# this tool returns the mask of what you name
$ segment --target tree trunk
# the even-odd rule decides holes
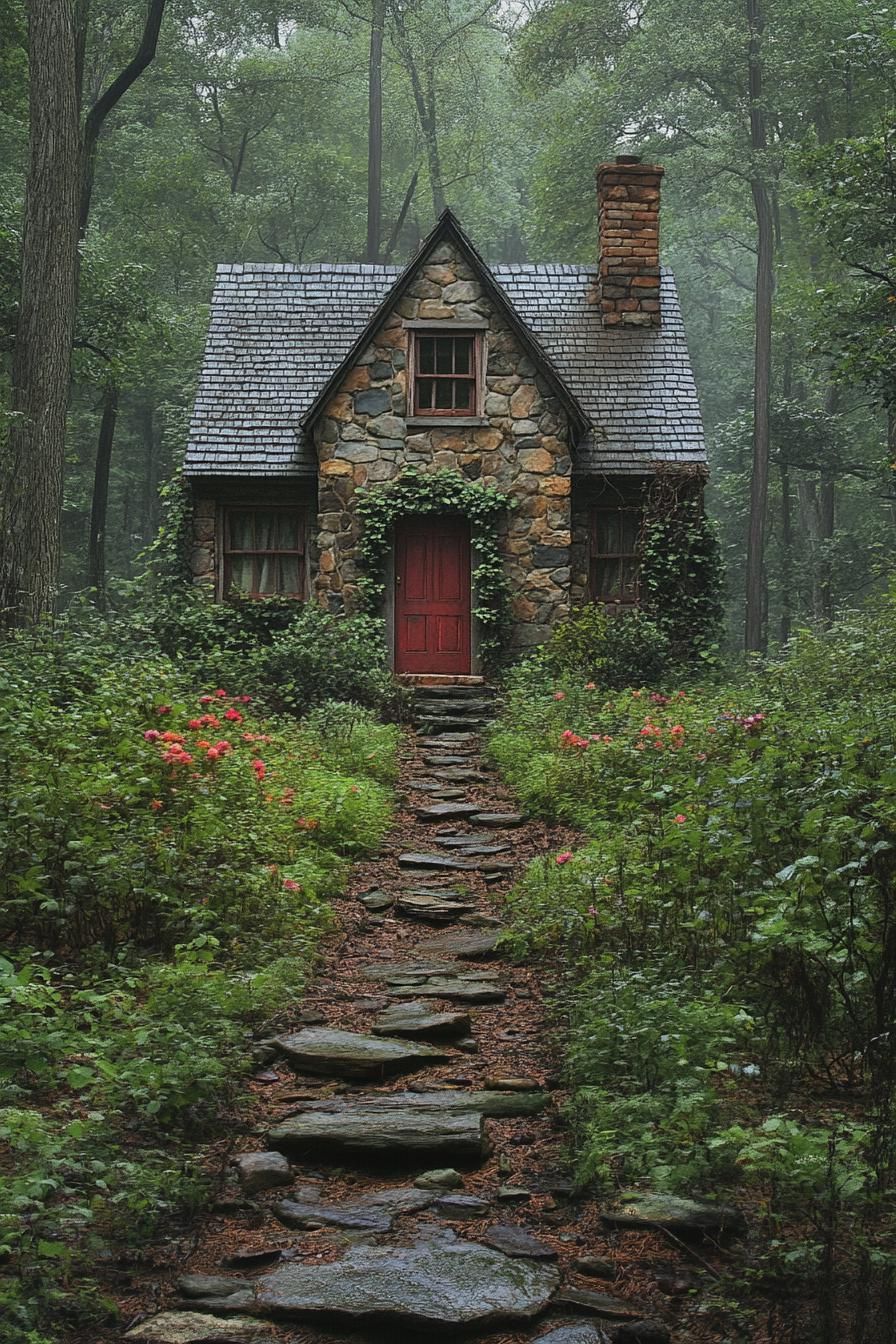
[[[383,125],[383,104],[382,71],[386,0],[373,0],[369,60],[368,104],[369,113],[368,134],[368,181],[366,261],[374,265],[380,260],[381,244]]]
[[[118,390],[115,384],[110,382],[104,391],[102,415],[97,450],[88,543],[88,587],[93,592],[96,605],[102,609],[105,605],[105,542],[107,525],[108,495],[111,460],[118,409]]]
[[[20,306],[11,374],[11,424],[0,498],[0,626],[35,621],[52,608],[59,566],[65,428],[76,295],[78,212],[81,161],[78,92],[78,47],[73,0],[31,0],[29,7],[29,163],[25,194]]]
[[[793,537],[791,489],[789,469],[783,461],[780,466],[781,506],[781,520],[782,524],[781,541],[781,601],[780,638],[782,645],[787,645],[792,631],[793,575]]]
[[[434,72],[429,67],[425,91],[400,8],[394,6],[393,15],[395,43],[409,76],[420,128],[424,142],[434,210],[436,217],[440,216],[446,207],[436,123]]]
[[[748,69],[751,150],[753,154],[751,187],[757,224],[757,252],[755,312],[753,452],[747,546],[745,645],[746,651],[761,651],[766,643],[763,613],[764,563],[769,470],[772,309],[774,282],[773,256],[775,236],[772,202],[764,176],[763,152],[768,147],[762,101],[762,74],[761,41],[763,20],[758,0],[746,0],[748,26],[750,31]]]
[[[156,448],[154,416],[154,406],[151,400],[140,407],[140,418],[145,455],[144,462],[143,516],[141,522],[141,531],[144,544],[148,544],[155,534],[158,518],[158,458]]]
[[[833,624],[834,614],[834,584],[832,546],[835,528],[835,477],[831,469],[821,472],[819,492],[819,531],[821,572],[820,577],[820,612],[823,625],[827,628]],[[839,388],[834,384],[829,382],[825,397],[825,411],[830,416],[836,416],[839,404]]]

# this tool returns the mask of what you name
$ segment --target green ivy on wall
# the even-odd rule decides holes
[[[711,656],[719,641],[722,615],[722,571],[718,540],[703,507],[704,471],[658,463],[645,491],[642,542],[642,609],[661,625],[668,636],[675,656],[686,659]]]
[[[360,582],[362,605],[373,612],[380,609],[385,593],[385,565],[392,546],[392,527],[397,518],[411,514],[460,513],[470,521],[471,543],[477,558],[472,573],[475,605],[472,612],[479,624],[479,651],[484,665],[492,668],[501,656],[510,626],[510,590],[503,568],[498,538],[501,514],[514,506],[514,500],[496,488],[468,480],[448,468],[427,472],[411,467],[390,483],[360,489],[356,496],[356,513],[362,523],[358,557],[364,572]]]

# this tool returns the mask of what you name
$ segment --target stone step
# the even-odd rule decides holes
[[[469,773],[469,759],[466,755],[443,753],[428,754],[423,757],[423,765],[440,771],[450,767],[456,767],[465,768]]]
[[[391,1005],[377,1018],[372,1027],[374,1033],[388,1036],[432,1039],[463,1037],[470,1035],[471,1021],[467,1012],[434,1012],[430,1006],[420,1001],[413,1000],[405,1003]]]
[[[420,743],[421,747],[428,750],[442,751],[446,749],[458,754],[463,754],[469,757],[475,756],[477,751],[475,744],[460,739],[470,738],[470,734],[461,734],[449,732],[435,736],[423,738]]]
[[[273,1044],[297,1070],[333,1077],[362,1079],[389,1076],[443,1062],[451,1058],[451,1054],[432,1046],[410,1044],[406,1041],[387,1039],[323,1027],[310,1027],[298,1032],[274,1038]]]
[[[314,1104],[300,1114],[286,1118],[267,1132],[267,1142],[273,1147],[288,1154],[342,1158],[347,1155],[387,1158],[393,1162],[419,1164],[421,1158],[480,1163],[487,1153],[483,1111],[471,1108],[460,1110],[426,1108],[401,1100],[378,1106],[370,1104],[370,1097],[331,1103],[328,1109],[320,1109],[322,1103]]]
[[[456,716],[448,717],[439,717],[427,716],[418,718],[415,722],[415,726],[421,735],[439,737],[459,731],[468,729],[479,733],[493,722],[487,718],[479,716],[461,719]]]
[[[391,1338],[405,1337],[408,1331],[434,1330],[456,1334],[530,1322],[546,1308],[560,1281],[555,1267],[524,1260],[513,1260],[497,1251],[445,1232],[402,1246],[378,1246],[363,1243],[349,1247],[338,1260],[327,1263],[290,1262],[276,1266],[252,1282],[253,1315],[362,1328],[373,1323],[392,1331]]]
[[[476,870],[477,864],[441,854],[427,854],[412,852],[406,852],[399,855],[398,860],[399,866],[406,869],[438,870],[455,871],[467,871]]]
[[[464,686],[450,685],[444,686],[436,685],[421,687],[415,691],[415,701],[428,698],[442,700],[494,699],[495,693],[493,688],[481,684],[473,686]]]
[[[415,696],[414,711],[416,717],[425,717],[427,712],[431,711],[436,714],[474,714],[478,713],[493,714],[496,708],[494,699],[466,697],[459,703],[445,703],[445,697],[432,697],[427,694]]]
[[[423,957],[444,955],[455,956],[463,960],[475,960],[488,958],[496,954],[500,936],[499,932],[470,933],[450,932],[436,937],[416,946],[413,950],[414,954]]]
[[[452,922],[460,919],[465,914],[472,913],[476,908],[474,904],[461,902],[426,893],[403,892],[398,895],[395,905],[396,912],[409,918],[440,923]]]
[[[356,1095],[348,1099],[337,1097],[317,1100],[307,1103],[296,1115],[285,1118],[276,1128],[280,1128],[298,1118],[309,1115],[336,1115],[363,1114],[373,1118],[396,1111],[442,1117],[460,1114],[474,1114],[495,1119],[525,1117],[541,1113],[551,1103],[549,1092],[537,1090],[519,1092],[479,1089],[444,1088],[428,1091],[374,1092]],[[273,1148],[283,1151],[282,1143],[272,1144]]]
[[[513,812],[479,812],[471,817],[471,823],[495,829],[511,829],[521,826],[525,819],[522,814]]]
[[[417,809],[415,814],[419,820],[430,822],[441,822],[462,819],[476,814],[478,810],[478,804],[472,803],[463,803],[443,802],[428,807]]]

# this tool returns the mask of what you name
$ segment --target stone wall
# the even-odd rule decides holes
[[[316,426],[320,465],[317,600],[332,609],[353,610],[357,600],[359,522],[353,510],[357,488],[386,482],[398,476],[405,464],[460,471],[464,477],[498,487],[519,502],[509,514],[500,545],[513,597],[513,646],[523,647],[541,642],[570,607],[571,469],[568,420],[548,381],[541,376],[499,308],[484,291],[467,262],[451,243],[436,247],[417,270],[403,296],[383,320],[379,332],[348,373]],[[404,322],[425,320],[452,325],[484,320],[487,357],[484,415],[476,424],[421,425],[408,420],[407,356],[410,333]]]

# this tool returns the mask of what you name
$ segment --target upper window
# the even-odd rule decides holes
[[[635,605],[639,599],[641,509],[633,508],[597,509],[592,513],[590,559],[590,596],[593,601],[614,604]]]
[[[477,374],[479,351],[479,336],[474,333],[447,335],[424,332],[414,332],[414,345],[412,414],[418,416],[473,416],[477,414]]]
[[[224,593],[235,592],[243,596],[255,598],[272,596],[305,597],[305,527],[303,513],[296,508],[280,507],[250,507],[226,509],[224,524]]]

